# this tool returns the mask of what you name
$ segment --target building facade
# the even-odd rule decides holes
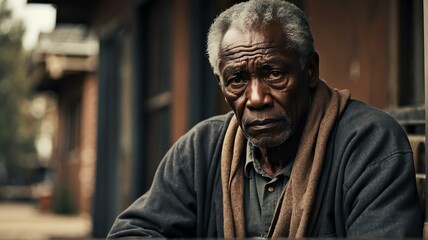
[[[62,213],[73,213],[78,212],[90,214],[91,210],[92,194],[94,185],[96,150],[97,103],[98,99],[97,78],[95,71],[97,67],[98,42],[92,35],[88,34],[86,27],[71,25],[58,26],[52,33],[42,33],[39,37],[39,42],[31,54],[31,63],[28,78],[34,91],[38,93],[48,92],[57,101],[57,124],[57,130],[55,134],[52,167],[55,173],[53,179],[55,183],[51,208],[55,211]]]

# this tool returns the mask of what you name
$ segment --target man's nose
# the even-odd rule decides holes
[[[265,107],[270,106],[273,104],[273,100],[270,94],[270,90],[269,87],[260,80],[255,78],[251,79],[250,84],[247,88],[246,90],[247,100],[246,104],[247,108],[255,109],[259,109]]]

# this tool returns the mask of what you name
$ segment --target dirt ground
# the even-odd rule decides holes
[[[47,212],[43,212],[38,209],[36,205],[29,203],[0,202],[0,239],[65,239],[75,239],[90,238],[91,228],[91,221],[89,217],[80,215],[81,216],[68,216],[58,215]]]

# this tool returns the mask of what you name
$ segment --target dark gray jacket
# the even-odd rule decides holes
[[[422,233],[422,216],[417,195],[411,149],[405,133],[399,124],[390,116],[359,101],[351,100],[336,126],[329,140],[323,172],[318,185],[316,203],[320,205],[318,213],[314,213],[310,235],[320,237],[420,237]],[[117,218],[108,237],[145,236],[175,238],[202,238],[223,236],[223,222],[222,197],[220,175],[220,155],[225,132],[233,113],[207,119],[196,126],[180,139],[169,151],[161,162],[150,190],[135,202]]]

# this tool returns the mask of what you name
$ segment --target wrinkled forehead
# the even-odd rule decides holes
[[[263,28],[252,28],[247,30],[243,30],[233,26],[226,31],[222,39],[220,46],[220,62],[223,62],[231,60],[238,60],[247,57],[247,58],[259,56],[265,56],[279,54],[285,54],[288,52],[295,52],[289,45],[286,35],[280,25],[272,24]]]
[[[265,26],[259,26],[257,25],[252,27],[244,28],[240,26],[231,25],[228,29],[224,34],[221,41],[220,50],[224,50],[228,47],[236,45],[251,45],[263,42],[285,42],[286,36],[281,25],[276,23],[272,23]]]

